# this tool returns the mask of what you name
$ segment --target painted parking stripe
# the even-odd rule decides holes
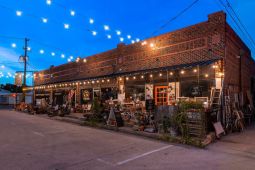
[[[131,161],[138,159],[142,157],[144,157],[153,153],[161,151],[171,147],[173,147],[173,145],[169,145],[162,147],[158,149],[157,149],[144,153],[143,154],[132,157],[123,161],[118,162],[116,165],[122,165]]]

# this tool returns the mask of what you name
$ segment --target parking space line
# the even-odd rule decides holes
[[[131,161],[138,159],[142,157],[144,157],[153,153],[161,151],[171,147],[173,147],[173,145],[169,145],[162,147],[158,149],[157,149],[144,153],[143,154],[132,157],[123,161],[118,162],[116,165],[122,165]]]

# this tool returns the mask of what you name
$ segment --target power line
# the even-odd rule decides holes
[[[252,41],[253,45],[255,45],[255,41],[254,40],[247,30],[245,26],[242,22],[240,18],[233,8],[229,1],[227,0],[226,1],[228,6],[232,11],[236,17],[243,28],[244,30],[247,34],[251,41]]]
[[[219,0],[220,4],[224,7],[226,11],[233,21],[237,26],[244,36],[247,38],[247,36],[236,20],[230,12],[226,6],[223,2],[222,0]],[[252,46],[252,48],[254,48],[253,44],[251,44]],[[249,39],[248,39],[249,41],[251,40]]]
[[[199,0],[196,0],[194,1],[181,11],[175,16],[171,18],[164,24],[159,28],[156,30],[151,34],[152,36],[156,34],[158,32],[163,29],[170,23],[175,20],[182,15],[187,11],[193,7],[196,3],[198,3]]]

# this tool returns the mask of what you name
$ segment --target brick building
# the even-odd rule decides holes
[[[249,49],[226,21],[226,14],[223,12],[218,12],[209,15],[207,21],[178,30],[147,39],[140,42],[128,45],[120,44],[114,49],[98,54],[84,58],[78,58],[75,62],[71,62],[63,65],[52,67],[46,70],[35,73],[34,79],[35,85],[35,94],[36,98],[49,97],[53,101],[54,95],[59,104],[64,103],[63,95],[68,94],[72,91],[75,95],[74,99],[77,104],[84,103],[83,98],[92,98],[105,95],[104,93],[111,91],[111,95],[115,98],[134,98],[139,96],[140,100],[145,100],[147,93],[145,89],[146,84],[153,85],[151,91],[157,105],[171,104],[168,92],[169,85],[173,86],[174,91],[173,98],[182,97],[210,97],[210,91],[212,87],[229,89],[231,93],[250,90],[254,93],[255,64]],[[167,94],[157,94],[157,92],[164,90],[165,89]]]

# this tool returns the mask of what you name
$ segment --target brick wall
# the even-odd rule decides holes
[[[235,86],[240,81],[236,79],[237,70],[231,71],[233,67],[237,68],[238,61],[234,59],[240,45],[243,46],[240,39],[237,42],[238,45],[233,45],[232,41],[236,42],[238,38],[231,30],[229,26],[226,23],[226,15],[222,12],[218,12],[209,15],[207,21],[169,33],[164,34],[145,40],[147,44],[138,43],[127,45],[123,44],[119,44],[117,48],[103,53],[87,57],[87,63],[80,62],[78,63],[74,62],[55,67],[41,72],[38,72],[35,79],[35,85],[54,83],[92,78],[102,76],[108,76],[114,73],[128,73],[128,72],[151,69],[190,63],[218,58],[224,58],[226,55],[225,72],[226,82]],[[248,81],[251,70],[249,66],[248,69],[242,71],[248,74],[243,77],[244,87],[248,88],[247,79]],[[242,58],[244,65],[242,68],[246,68],[247,62],[254,63],[250,58]],[[151,42],[154,46],[153,48],[150,46]],[[225,50],[225,45],[228,47]]]
[[[255,65],[254,61],[251,56],[251,53],[249,49],[238,36],[231,27],[227,24],[226,27],[226,48],[225,69],[225,77],[224,82],[226,86],[230,88],[231,92],[232,92],[236,93],[241,91],[245,92],[250,89],[251,81],[251,77],[255,77]]]

